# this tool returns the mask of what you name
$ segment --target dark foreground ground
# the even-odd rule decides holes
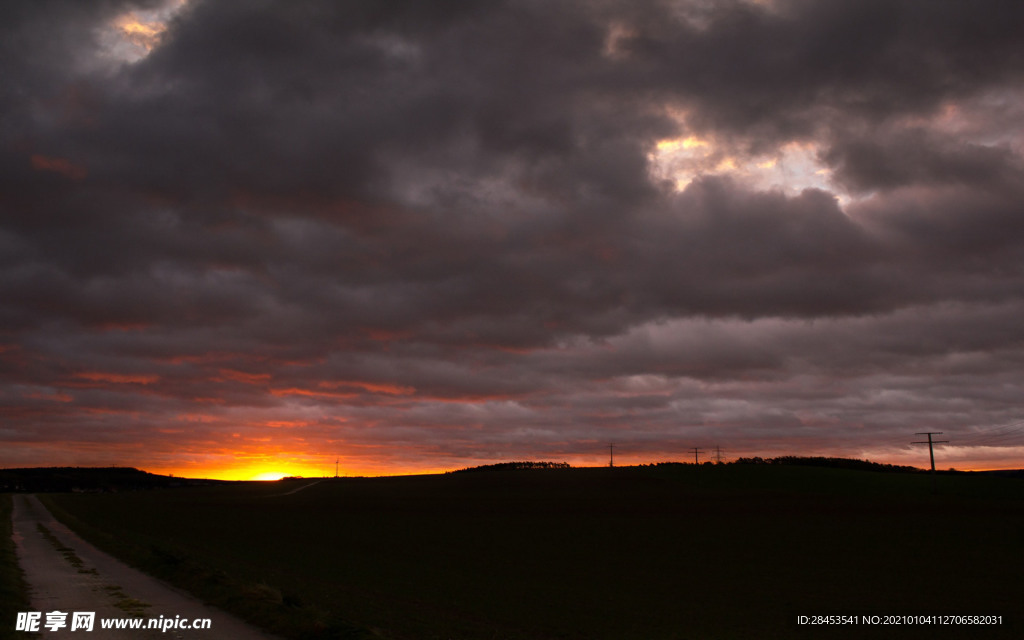
[[[44,498],[61,518],[99,546],[294,637],[522,639],[840,638],[1024,638],[1024,479],[944,475],[934,496],[927,475],[768,465],[672,466],[606,469],[562,469],[368,479],[332,479],[295,491],[312,480],[236,484],[100,494],[53,494]],[[860,616],[867,615],[1002,616],[1001,626],[866,626]],[[798,616],[857,615],[858,626],[798,626]]]

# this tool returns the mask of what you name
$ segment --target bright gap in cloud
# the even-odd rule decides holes
[[[155,9],[132,11],[119,15],[99,32],[99,40],[102,47],[101,56],[117,63],[134,63],[146,57],[157,46],[171,19],[183,10],[189,0],[169,0]]]
[[[728,175],[754,189],[769,190],[779,189],[792,195],[809,188],[836,191],[830,180],[830,170],[818,160],[819,148],[816,144],[791,142],[777,149],[774,153],[748,157],[742,157],[718,146],[713,141],[689,136],[682,138],[659,140],[648,156],[653,178],[670,181],[678,191],[684,190],[694,180],[703,175]],[[836,193],[840,201],[844,204],[850,200],[845,193]]]

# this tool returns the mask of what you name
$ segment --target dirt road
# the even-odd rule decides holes
[[[73,612],[95,612],[94,631],[84,636],[101,639],[189,639],[274,640],[271,636],[223,612],[203,604],[190,596],[134,569],[95,548],[53,518],[36,496],[16,495],[13,502],[12,524],[18,559],[30,588],[31,610],[41,612],[40,630],[42,639],[53,636],[82,637],[83,629],[71,631]],[[142,618],[144,628],[147,620],[161,617],[165,620],[183,620],[189,623],[201,619],[210,619],[209,629],[168,628],[165,632],[158,629],[102,629],[100,620]],[[66,613],[66,626],[55,631],[46,628],[47,613],[55,611]]]
[[[300,486],[299,487],[283,493],[273,495],[267,497],[276,497],[292,495],[317,484],[318,484],[324,480],[320,479]]]

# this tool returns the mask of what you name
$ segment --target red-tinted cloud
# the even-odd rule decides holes
[[[933,2],[642,2],[488,3],[218,3],[195,0],[155,39],[126,59],[117,26],[154,2],[31,3],[0,25],[1,58],[0,209],[0,464],[117,464],[208,474],[332,469],[336,457],[363,473],[447,468],[529,457],[601,464],[611,441],[624,462],[677,458],[691,446],[724,448],[726,455],[823,454],[912,462],[914,431],[942,430],[954,446],[944,454],[961,466],[990,465],[1019,453],[1022,343],[1024,220],[1021,6]]]
[[[53,172],[58,173],[73,180],[82,180],[89,174],[85,167],[74,164],[68,159],[60,157],[52,157],[39,154],[33,154],[30,159],[32,168],[38,171]]]

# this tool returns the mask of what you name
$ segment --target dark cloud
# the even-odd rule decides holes
[[[886,191],[907,186],[939,187],[944,186],[962,186],[987,191],[1006,191],[1020,188],[1021,172],[1020,159],[1008,145],[993,146],[969,142],[947,133],[892,127],[888,127],[866,134],[852,135],[845,139],[834,141],[822,159],[835,169],[835,180],[845,188],[854,192]]]
[[[727,135],[749,136],[755,148],[785,137],[813,136],[829,126],[845,127],[862,121],[883,122],[904,114],[929,114],[950,99],[959,100],[991,87],[1017,82],[1021,79],[1022,59],[1013,24],[1021,19],[1022,8],[1012,1],[993,3],[980,10],[955,1],[928,3],[874,1],[826,3],[800,0],[759,3],[739,1],[709,3],[699,19],[688,23],[669,17],[671,5],[659,5],[666,13],[649,15],[619,45],[636,59],[635,64],[665,85],[692,113],[693,124],[701,129],[723,130]]]
[[[63,461],[132,461],[142,443],[153,444],[148,459],[164,468],[241,465],[230,460],[289,456],[309,466],[324,448],[346,449],[361,469],[439,468],[471,457],[583,455],[607,440],[635,442],[636,450],[671,453],[681,437],[728,439],[733,450],[827,451],[900,457],[906,433],[931,420],[948,428],[1012,422],[1023,336],[1016,322],[1024,289],[1020,85],[1023,69],[1019,3],[770,1],[668,2],[193,2],[7,3],[3,8],[0,104],[0,396],[10,461],[44,463],[46,443],[68,442]],[[156,34],[129,42],[115,27],[127,15]]]

